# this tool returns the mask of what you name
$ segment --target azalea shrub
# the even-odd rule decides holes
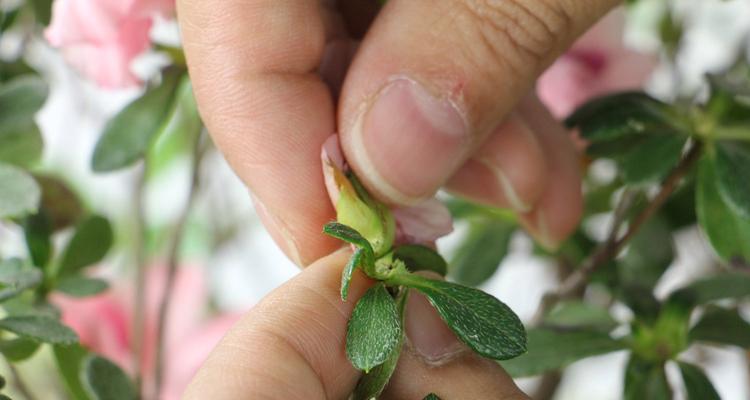
[[[367,399],[378,397],[395,370],[404,340],[404,308],[409,291],[423,293],[460,340],[483,357],[497,360],[513,378],[542,376],[538,398],[552,398],[568,365],[586,358],[618,351],[627,353],[622,395],[628,399],[670,399],[679,391],[691,399],[719,399],[718,392],[700,364],[687,361],[684,355],[693,345],[729,346],[750,350],[750,324],[747,319],[750,292],[750,45],[692,87],[674,79],[670,90],[644,90],[653,73],[680,78],[680,47],[692,26],[665,1],[657,10],[656,48],[640,53],[623,45],[626,11],[617,9],[587,33],[540,77],[535,93],[565,125],[578,148],[586,202],[581,224],[569,238],[557,246],[536,242],[526,253],[557,267],[558,285],[543,297],[534,318],[522,321],[508,305],[480,289],[507,260],[515,240],[534,242],[524,215],[444,193],[411,207],[391,207],[371,196],[347,164],[334,132],[321,149],[321,170],[337,218],[320,231],[345,242],[354,251],[342,274],[340,294],[347,301],[349,281],[357,268],[377,282],[355,305],[344,350],[354,367],[364,372],[352,398]],[[0,245],[6,231],[17,232],[23,249],[8,256],[0,246],[0,351],[10,371],[0,381],[0,398],[32,398],[35,375],[23,376],[16,366],[35,358],[46,358],[44,374],[55,377],[60,398],[89,399],[178,398],[195,372],[238,315],[209,310],[205,271],[182,257],[188,221],[201,189],[199,171],[208,154],[215,151],[198,112],[181,47],[154,39],[154,26],[174,23],[174,0],[29,0],[0,3]],[[105,180],[115,171],[134,173],[132,220],[114,221],[88,204],[86,190],[43,161],[45,138],[36,117],[50,95],[50,73],[34,59],[34,45],[54,49],[77,75],[103,90],[133,90],[139,93],[106,122],[86,165]],[[143,188],[169,158],[185,157],[190,178],[187,200],[167,233],[155,239],[143,210]],[[696,230],[712,254],[706,272],[663,294],[655,289],[676,258],[676,237]],[[134,66],[141,58],[160,56],[154,73],[141,73]],[[455,237],[452,251],[440,253],[441,238],[452,233],[454,224],[464,227]],[[127,266],[116,274],[102,272],[116,259]],[[678,370],[678,379],[667,378],[669,368]]]

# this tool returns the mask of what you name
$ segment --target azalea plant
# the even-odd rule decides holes
[[[700,365],[686,361],[684,353],[696,343],[750,349],[750,324],[746,319],[750,289],[750,59],[742,52],[731,65],[706,76],[698,90],[681,86],[678,78],[670,95],[657,96],[641,89],[650,73],[660,64],[679,77],[678,50],[690,23],[663,6],[659,28],[660,50],[654,54],[635,53],[622,44],[624,13],[613,13],[578,41],[539,80],[537,94],[568,127],[579,148],[586,204],[582,223],[569,239],[557,246],[539,242],[530,253],[557,266],[560,284],[543,298],[533,320],[522,321],[508,305],[478,288],[497,272],[510,252],[513,238],[527,238],[523,216],[446,194],[409,207],[391,207],[370,194],[347,164],[334,133],[321,148],[321,168],[337,220],[321,227],[321,233],[343,240],[353,253],[341,276],[340,301],[349,301],[348,284],[357,269],[376,282],[356,304],[349,323],[344,351],[354,367],[364,372],[352,398],[378,398],[395,370],[405,338],[403,322],[408,293],[421,292],[459,339],[480,356],[498,361],[514,378],[542,376],[536,398],[552,398],[567,366],[581,359],[622,350],[629,356],[623,380],[625,399],[670,399],[679,387],[691,399],[719,399],[718,393]],[[44,372],[59,381],[60,396],[78,399],[178,398],[207,353],[238,317],[232,314],[204,313],[206,287],[201,270],[187,266],[180,251],[197,195],[202,191],[200,168],[213,147],[198,113],[185,61],[180,46],[153,39],[153,25],[168,24],[174,16],[173,0],[30,0],[0,3],[0,173],[0,244],[6,237],[2,230],[20,232],[23,251],[8,256],[0,246],[0,352],[8,365],[0,391],[31,400],[35,376],[23,376],[16,365],[39,356],[53,359]],[[112,171],[130,171],[138,177],[133,187],[133,217],[126,228],[87,205],[85,191],[42,163],[44,136],[35,118],[49,97],[49,76],[29,58],[30,48],[41,41],[58,51],[74,71],[103,89],[138,89],[138,95],[105,123],[90,159],[90,169],[106,179]],[[144,211],[144,188],[169,158],[189,159],[188,195],[175,223],[155,239]],[[698,276],[663,297],[654,290],[676,257],[675,235],[697,229],[713,252],[709,275]],[[467,228],[453,251],[440,255],[438,240],[452,232],[454,222]],[[162,56],[155,74],[139,74],[132,65],[146,54]],[[98,268],[117,257],[127,259],[128,273],[112,278]],[[605,235],[596,235],[588,226],[606,216]],[[679,369],[679,382],[666,378],[670,365]],[[628,309],[626,319],[616,309]]]

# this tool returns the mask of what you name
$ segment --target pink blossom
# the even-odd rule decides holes
[[[651,73],[656,61],[653,55],[645,54],[626,48],[623,42],[625,15],[621,9],[611,13],[585,34],[539,78],[537,85],[538,96],[550,109],[555,116],[563,118],[570,114],[576,107],[593,97],[612,91],[641,88]]]
[[[166,16],[174,11],[174,0],[56,0],[53,5],[53,17],[50,25],[45,32],[45,36],[53,46],[61,48],[66,60],[85,76],[93,80],[104,88],[118,88],[138,85],[140,81],[131,70],[131,62],[150,47],[149,33],[154,19],[157,15]]]
[[[212,318],[206,318],[205,307],[207,295],[202,271],[195,267],[181,267],[176,278],[166,331],[165,349],[166,367],[164,382],[159,398],[163,400],[179,399],[180,395],[211,350],[219,341],[226,331],[239,319],[239,315],[224,315]],[[127,371],[132,373],[134,369],[133,316],[133,297],[135,293],[131,285],[119,282],[106,293],[87,298],[77,299],[55,294],[53,302],[61,308],[63,321],[77,332],[83,345],[95,352],[107,357]],[[145,298],[145,332],[141,370],[144,375],[144,385],[148,393],[153,391],[157,336],[158,309],[167,270],[163,265],[148,269],[148,288]]]
[[[447,208],[439,201],[433,198],[416,205],[408,207],[399,207],[392,209],[396,224],[396,244],[420,244],[432,246],[437,239],[450,233],[453,229],[451,215]],[[322,147],[321,154],[325,184],[331,201],[334,206],[338,203],[339,193],[339,185],[336,174],[347,171],[348,167],[339,144],[338,135],[334,134],[327,139]]]

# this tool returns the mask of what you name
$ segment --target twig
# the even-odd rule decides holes
[[[201,147],[202,134],[196,138],[194,146],[190,186],[186,203],[176,223],[170,245],[168,256],[168,266],[167,277],[164,285],[158,313],[155,379],[155,398],[158,398],[162,385],[164,373],[166,366],[165,356],[167,321],[169,317],[169,311],[179,260],[179,250],[185,230],[185,226],[194,202],[200,183],[200,164],[208,147]]]
[[[553,398],[562,379],[562,375],[560,371],[552,371],[544,374],[538,387],[532,396],[533,400],[549,400]]]
[[[134,379],[138,398],[142,398],[143,381],[142,370],[145,330],[145,321],[146,267],[145,241],[146,231],[146,225],[143,195],[147,178],[148,168],[147,158],[145,158],[138,178],[133,195],[134,212],[135,216],[134,223],[133,251],[136,268],[134,278],[135,294],[134,298],[133,335]]]

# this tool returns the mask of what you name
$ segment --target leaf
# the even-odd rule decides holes
[[[5,164],[0,164],[0,187],[2,190],[0,193],[0,219],[8,218],[19,217],[34,213],[38,210],[39,201],[41,196],[39,187],[31,176],[26,172],[16,167]]]
[[[624,400],[641,400],[645,399],[654,400],[667,400],[672,399],[671,389],[667,381],[663,365],[646,361],[632,355],[625,370],[625,381]]]
[[[109,287],[108,283],[103,280],[95,278],[89,278],[78,276],[71,276],[63,279],[58,282],[55,287],[56,290],[73,297],[86,297],[96,295],[106,291]]]
[[[689,363],[679,361],[678,363],[685,386],[687,394],[687,400],[721,400],[721,398],[708,378],[702,370],[698,367]]]
[[[746,219],[750,219],[750,148],[743,145],[737,142],[718,142],[715,148],[716,152],[715,157],[715,170],[719,192],[726,203],[733,212]]]
[[[113,233],[109,222],[106,218],[96,215],[89,217],[81,222],[76,228],[76,232],[70,241],[62,256],[62,260],[58,272],[58,276],[67,276],[76,273],[84,267],[95,263],[104,258],[112,244],[113,240]]]
[[[53,176],[35,175],[35,178],[42,191],[41,202],[41,207],[44,211],[50,220],[53,231],[57,231],[72,225],[80,219],[83,213],[83,207],[79,198],[67,184],[60,179]]]
[[[35,14],[37,20],[40,25],[45,26],[49,25],[51,17],[52,0],[30,0],[30,3]]]
[[[557,304],[545,317],[543,324],[550,327],[565,329],[586,329],[604,332],[608,332],[617,326],[617,321],[614,320],[607,309],[588,303],[581,301],[568,301]]]
[[[347,226],[337,222],[330,222],[324,226],[323,232],[328,235],[354,245],[365,250],[365,253],[370,257],[371,261],[374,256],[370,243],[355,230]]]
[[[393,258],[403,261],[409,271],[432,271],[441,275],[445,276],[447,269],[447,264],[443,257],[434,250],[428,247],[420,245],[403,245],[394,249]]]
[[[15,78],[0,86],[0,129],[4,130],[9,129],[11,130],[29,126],[34,120],[34,116],[41,108],[45,102],[48,94],[48,88],[46,84],[40,77],[30,74]],[[4,135],[0,133],[0,138]]]
[[[547,371],[560,369],[576,361],[589,357],[608,353],[626,348],[625,344],[612,338],[607,334],[599,331],[589,330],[562,330],[543,328],[535,328],[528,331],[528,352],[515,359],[504,361],[500,363],[507,372],[515,378],[541,374]]]
[[[509,359],[518,356],[526,351],[526,334],[519,318],[508,306],[492,296],[479,290],[443,281],[430,280],[415,274],[398,274],[394,282],[417,290],[424,294],[436,309],[442,318],[458,337],[462,341],[479,354],[485,357],[497,360]]]
[[[29,216],[24,219],[23,224],[26,245],[34,265],[43,269],[47,264],[50,258],[52,252],[51,233],[51,229],[50,222],[43,209],[40,212]]]
[[[501,221],[484,219],[482,220],[472,221],[468,235],[457,250],[450,264],[450,275],[456,282],[470,286],[476,286],[487,280],[496,272],[507,253],[511,237],[516,228],[514,224]]]
[[[436,394],[432,393],[431,393],[426,396],[423,400],[442,400]]]
[[[662,217],[657,216],[647,222],[631,240],[626,253],[618,263],[617,269],[620,282],[626,286],[640,286],[644,288],[653,289],[665,271],[671,264],[674,258],[674,243],[670,228]]]
[[[738,272],[724,273],[700,279],[674,292],[670,295],[670,299],[675,299],[681,297],[690,299],[697,305],[706,303],[717,300],[750,296],[750,275]]]
[[[631,184],[640,184],[662,180],[679,161],[687,138],[682,136],[660,135],[654,135],[647,137],[637,145],[620,156],[615,157],[624,181]]]
[[[28,167],[34,165],[41,157],[44,143],[41,132],[33,119],[29,119],[25,124],[12,125],[8,126],[0,126],[0,162],[6,163],[23,167]]]
[[[129,378],[122,369],[112,362],[102,357],[91,354],[83,362],[84,367],[82,379],[84,387],[92,399],[97,400],[134,400],[138,397],[135,388]]]
[[[36,351],[39,347],[39,343],[32,340],[21,338],[17,338],[13,339],[0,341],[0,351],[8,360],[16,362],[30,358]]]
[[[717,254],[723,259],[729,261],[736,257],[750,260],[750,220],[738,215],[731,210],[720,196],[713,162],[710,157],[705,157],[700,161],[696,193],[696,211],[699,224]]]
[[[736,346],[750,350],[750,324],[742,318],[736,309],[727,309],[716,307],[709,307],[695,326],[689,331],[690,341],[705,341],[720,344],[727,344]]]
[[[65,345],[75,344],[78,340],[78,337],[75,332],[66,326],[61,324],[57,319],[44,316],[11,316],[0,320],[0,328],[14,333],[22,337],[46,343]]]
[[[96,172],[109,172],[129,166],[143,156],[156,136],[167,122],[167,118],[172,107],[180,74],[172,70],[163,72],[162,81],[159,85],[148,88],[143,95],[129,104],[108,122],[95,148],[92,160],[92,169]]]
[[[388,357],[398,344],[402,333],[402,329],[396,304],[393,298],[388,292],[383,283],[379,283],[369,289],[356,305],[348,324],[346,343],[346,350],[347,356],[352,363],[354,367],[367,373],[375,367],[385,362]]]
[[[41,271],[37,269],[25,268],[24,269],[19,259],[11,259],[0,262],[0,303],[18,295],[24,291],[35,287],[39,285],[43,278]]]
[[[352,277],[354,271],[356,267],[361,265],[365,252],[364,248],[358,248],[353,254],[349,260],[342,272],[340,293],[342,301],[346,301],[348,297],[348,291]]]
[[[89,353],[80,345],[76,344],[71,346],[53,346],[53,351],[60,375],[72,399],[81,400],[92,400],[83,385],[82,380],[82,374],[84,366],[84,361]]]

